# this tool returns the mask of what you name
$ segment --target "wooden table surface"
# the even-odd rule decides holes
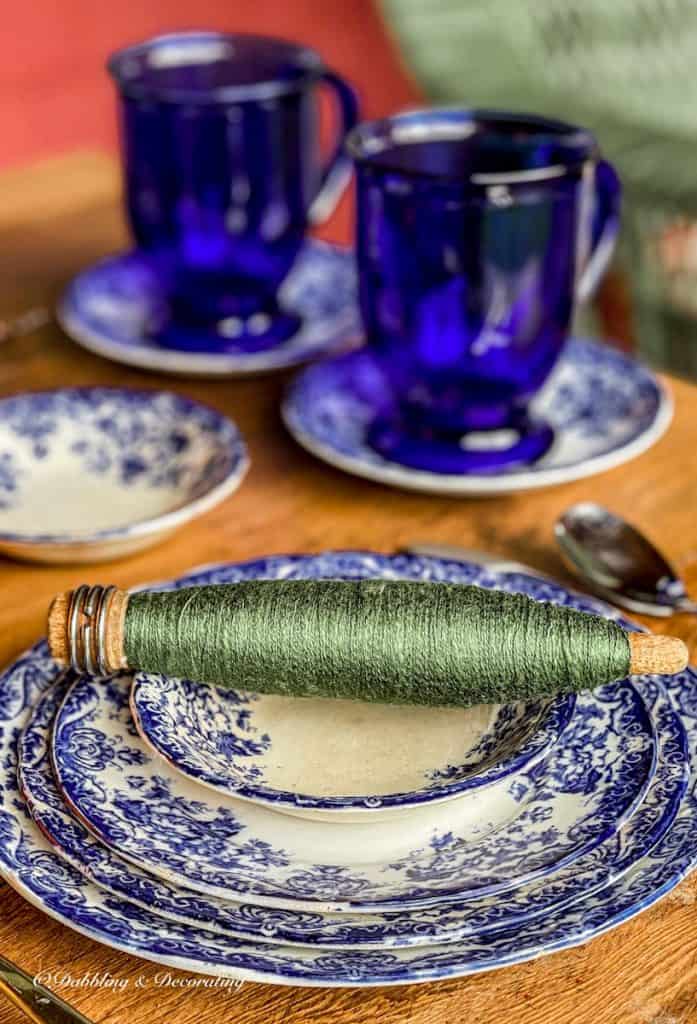
[[[357,547],[388,551],[405,542],[426,539],[480,548],[523,561],[562,579],[567,578],[553,543],[552,524],[560,511],[578,499],[596,499],[641,524],[672,557],[697,592],[697,389],[685,382],[671,381],[676,404],[674,424],[657,446],[630,464],[592,479],[535,493],[470,501],[413,495],[370,484],[335,471],[302,452],[282,430],[277,409],[285,377],[212,381],[159,377],[117,365],[87,354],[51,326],[0,347],[0,394],[61,385],[115,384],[149,388],[165,387],[190,394],[235,417],[248,440],[254,465],[239,492],[163,545],[110,566],[45,568],[0,560],[0,663],[6,663],[41,634],[47,602],[55,592],[86,580],[127,585],[178,574],[198,564],[278,552],[313,552],[328,548]],[[102,976],[103,987],[54,986],[94,1021],[157,1024],[234,1020],[240,1024],[313,1024],[320,1021],[443,1024],[460,1021],[512,1024],[598,1022],[602,1024],[686,1024],[697,1019],[697,874],[647,913],[583,947],[509,969],[448,982],[367,991],[288,988],[247,984],[234,991],[183,990],[156,984],[159,968],[89,941],[33,909],[5,885],[0,890],[0,951],[30,971],[69,972],[74,979]],[[63,285],[79,268],[124,244],[117,167],[106,157],[84,152],[0,176],[0,317],[54,301]],[[679,617],[652,627],[682,635],[697,655],[697,620]],[[16,1024],[22,1017],[15,1008],[0,1003],[0,1024]]]

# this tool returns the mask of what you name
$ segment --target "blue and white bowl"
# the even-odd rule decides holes
[[[15,557],[42,562],[90,562],[122,557],[160,541],[185,523],[219,503],[239,486],[249,463],[245,445],[235,424],[214,410],[182,396],[166,392],[103,388],[69,388],[17,395],[0,401],[0,550]]]
[[[141,671],[135,676],[131,694],[131,707],[136,727],[147,744],[181,774],[212,789],[287,813],[316,820],[365,821],[405,814],[410,810],[476,793],[485,801],[494,783],[507,784],[547,756],[570,722],[575,704],[574,694],[563,694],[553,699],[466,708],[434,708],[414,706],[370,705],[355,701],[308,698],[303,700],[215,687]]]

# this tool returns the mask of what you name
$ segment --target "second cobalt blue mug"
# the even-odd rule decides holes
[[[528,416],[528,404],[545,382],[563,349],[576,300],[588,299],[607,265],[619,227],[620,185],[615,171],[600,157],[595,137],[581,128],[535,116],[494,111],[424,110],[358,126],[346,141],[357,167],[357,247],[361,309],[368,343],[382,368],[390,389],[373,425],[371,442],[384,456],[415,468],[444,473],[485,472],[540,458],[553,442],[552,429]]]
[[[357,120],[357,101],[349,84],[325,67],[316,52],[297,44],[260,36],[196,32],[161,36],[115,53],[107,65],[119,89],[127,209],[136,244],[148,255],[168,297],[174,322],[165,334],[167,344],[253,350],[269,347],[290,336],[299,326],[297,318],[278,309],[277,292],[297,256],[309,225],[328,218],[349,180],[352,167],[343,150],[344,136]],[[319,144],[318,89],[322,85],[330,86],[339,104],[338,142],[323,167]]]

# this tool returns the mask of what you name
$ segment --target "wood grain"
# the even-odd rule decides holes
[[[635,462],[593,479],[537,493],[466,501],[402,493],[346,476],[312,459],[290,441],[279,423],[277,408],[285,377],[213,382],[158,377],[115,365],[83,352],[51,326],[28,338],[7,343],[0,350],[0,394],[64,384],[117,384],[178,390],[204,400],[236,418],[248,439],[254,464],[240,492],[159,548],[98,568],[36,567],[0,560],[0,662],[4,664],[40,635],[51,595],[82,582],[108,581],[124,586],[178,574],[198,564],[283,551],[310,551],[355,546],[387,551],[409,541],[430,540],[476,547],[526,562],[568,581],[551,533],[556,516],[571,502],[592,497],[637,522],[671,555],[697,594],[697,389],[685,382],[672,381],[677,415],[666,437]],[[589,945],[513,968],[451,982],[367,991],[289,989],[248,984],[234,991],[158,987],[156,979],[161,969],[93,943],[42,915],[5,886],[0,892],[0,951],[32,972],[45,969],[112,976],[123,989],[55,987],[94,1021],[137,1024],[185,1024],[200,1020],[283,1024],[370,1024],[449,1024],[457,1022],[514,1024],[686,1024],[697,1020],[697,879],[690,879],[653,909]],[[75,270],[123,244],[125,235],[116,194],[118,179],[111,161],[93,154],[79,154],[0,178],[0,316],[52,302]],[[656,631],[680,635],[697,655],[697,618],[681,617],[650,623]],[[16,1024],[21,1018],[14,1008],[0,1004],[0,1024]],[[184,982],[188,975],[170,972]]]

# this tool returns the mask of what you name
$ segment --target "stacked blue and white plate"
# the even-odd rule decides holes
[[[0,677],[0,869],[8,882],[38,907],[91,938],[151,960],[190,970],[282,984],[360,986],[426,981],[500,967],[582,943],[628,919],[666,894],[697,862],[697,675],[690,670],[675,678],[641,677],[580,695],[524,704],[462,710],[398,708],[264,696],[205,687],[186,680],[125,674],[105,680],[61,674],[41,642]],[[284,556],[204,570],[171,584],[177,586],[256,578],[379,577],[474,582],[617,617],[611,609],[539,578],[436,559],[345,551],[317,556]]]

